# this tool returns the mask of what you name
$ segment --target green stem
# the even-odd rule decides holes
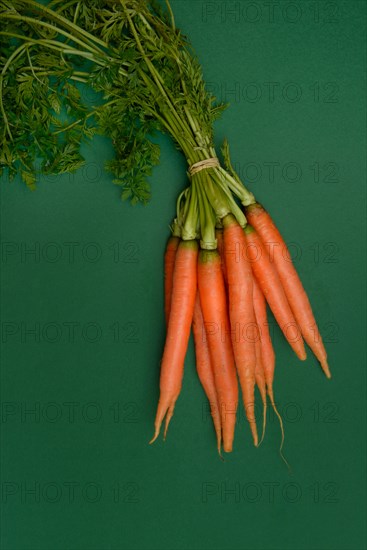
[[[217,248],[217,241],[215,235],[216,216],[205,194],[206,174],[202,171],[197,174],[193,179],[198,181],[197,189],[198,188],[199,209],[200,231],[201,238],[200,245],[202,249],[212,250]]]
[[[74,15],[73,20],[73,24],[76,24],[76,22],[78,18],[80,10],[80,0],[77,4]],[[63,7],[62,5],[62,9],[64,9]]]
[[[84,37],[88,42],[98,44],[104,48],[108,48],[108,44],[84,30],[83,28],[77,25],[53,10],[52,10],[45,6],[33,0],[23,0],[23,4],[24,3],[49,16],[53,20],[57,21],[67,28],[71,30],[78,35]],[[104,52],[99,48],[96,49],[101,53]],[[63,9],[67,8],[63,5]]]
[[[23,35],[19,35],[15,33],[0,31],[0,35],[4,35],[15,38],[19,39],[26,40],[23,45],[26,46],[31,44],[34,45],[41,45],[53,50],[69,55],[77,55],[88,59],[101,66],[106,65],[99,58],[95,57],[90,53],[81,50],[75,49],[70,49],[70,47],[64,47],[68,45],[61,42],[55,40],[49,39],[34,39],[26,37]]]
[[[195,143],[190,139],[192,135],[182,132],[181,128],[177,124],[177,117],[171,115],[176,113],[175,109],[167,111],[166,108],[162,114],[154,110],[150,109],[155,117],[159,116],[160,121],[165,120],[164,126],[166,127],[171,135],[175,139],[186,156],[189,154],[189,149],[187,143],[188,142],[191,147],[195,147]],[[145,83],[148,88],[153,92],[155,92],[154,85],[144,71],[140,70],[139,74]]]
[[[22,67],[22,71],[30,71],[33,73],[34,70],[37,74],[33,76],[36,76],[34,77],[41,76],[62,76],[64,72],[65,73],[70,71],[65,70],[63,71],[45,71],[44,67],[40,67],[32,65],[27,67]],[[90,75],[91,74],[83,71],[74,71],[71,77],[69,78],[77,77],[84,78],[83,82],[87,83]]]
[[[190,193],[189,204],[183,225],[181,235],[183,240],[192,240],[196,239],[197,235],[198,225],[198,202],[197,189],[195,184],[192,184]]]
[[[174,105],[163,86],[164,86],[164,82],[162,82],[160,74],[156,70],[153,64],[148,57],[142,45],[137,32],[134,24],[131,18],[125,5],[124,0],[120,0],[121,3],[129,24],[132,33],[136,42],[138,48],[143,57],[152,76],[163,98],[165,99],[170,110],[176,119],[178,124],[178,127],[182,129],[184,134],[186,132],[186,128],[182,125],[182,121],[177,113]]]
[[[206,175],[205,188],[205,192],[211,206],[214,211],[217,218],[221,219],[227,215],[231,212],[226,195],[225,194],[220,187],[219,188],[211,177],[209,177],[209,173],[213,169],[202,170]],[[192,181],[196,176],[194,174]]]
[[[71,76],[70,77],[71,80],[83,83],[88,83],[88,80],[80,77],[74,76],[73,75]]]
[[[182,211],[183,207],[182,202],[183,199],[186,200],[187,192],[188,192],[188,188],[181,192],[176,202],[176,215],[179,220],[183,212]]]
[[[64,0],[52,0],[48,6],[48,9],[52,9],[54,12],[54,5],[55,7],[59,4],[62,4],[61,5],[56,13],[59,15],[64,11],[70,7],[76,4],[77,4],[73,20],[74,23],[76,23],[77,17],[79,13],[80,9],[80,1],[78,0],[71,0],[68,2],[64,2]]]
[[[170,4],[169,0],[165,0],[167,8],[169,12],[171,20],[171,23],[172,29],[176,30],[175,29],[175,21],[173,11]]]
[[[177,237],[182,238],[182,235],[181,228],[179,224],[177,217],[176,219],[174,219],[170,227],[171,232],[173,237]]]
[[[1,15],[1,18],[32,23],[39,26],[47,28],[64,36],[74,42],[82,46],[89,51],[94,54],[103,54],[104,52],[98,48],[90,46],[86,41],[81,40],[67,32],[46,22],[32,18],[33,17],[14,15],[5,13]]]
[[[235,179],[223,168],[219,166],[218,171],[219,171],[218,178],[219,179],[227,184],[228,186],[239,199],[244,206],[250,205],[256,202],[254,195],[249,191],[247,189],[243,184]]]
[[[205,139],[200,130],[200,125],[196,122],[195,118],[189,110],[187,105],[183,105],[188,124],[187,132],[190,132],[190,139],[192,130],[194,144],[191,147],[196,151],[203,151],[203,156],[190,155],[189,157],[186,153],[187,162],[191,165],[198,160],[202,160],[211,156],[216,156],[214,150],[210,150],[208,154],[208,148],[210,141],[209,139]],[[182,64],[179,56],[173,46],[167,44],[166,46],[169,50],[170,54],[175,61],[179,70],[183,96],[187,97],[191,96],[189,95],[182,71]],[[150,31],[155,33],[156,38],[159,39],[159,35],[151,26],[141,14],[139,14],[140,18],[149,29]],[[177,134],[172,134],[174,138],[179,144],[180,142]],[[173,18],[173,14],[168,0],[167,1],[168,8]],[[174,102],[170,96],[169,100],[171,104],[171,109],[173,108]],[[157,75],[162,83],[164,83],[158,72]],[[156,21],[152,21],[152,23],[156,23]],[[162,21],[159,22],[164,25]],[[177,116],[181,119],[177,113]]]
[[[132,32],[139,50],[141,53],[146,63],[155,83],[162,95],[169,110],[164,109],[164,116],[169,119],[169,123],[172,128],[170,134],[180,146],[186,157],[189,165],[208,157],[205,154],[204,157],[193,154],[188,150],[187,145],[193,150],[196,151],[203,149],[201,143],[198,148],[197,137],[199,133],[198,128],[191,117],[189,111],[184,107],[188,121],[187,125],[181,115],[179,115],[175,107],[175,102],[168,89],[164,88],[164,82],[161,76],[153,64],[148,57],[142,45],[134,24],[122,0],[119,0],[122,4]],[[155,32],[144,16],[138,13],[140,19],[143,23],[151,32]],[[171,48],[172,57],[175,57],[179,67],[179,60]],[[146,79],[146,75],[141,71],[141,76]],[[183,90],[185,90],[184,82],[182,78]],[[154,85],[149,86],[154,91]],[[156,33],[156,36],[159,40],[159,36]]]
[[[241,227],[245,227],[247,223],[246,217],[235,201],[233,196],[228,186],[224,183],[222,179],[216,177],[216,170],[214,170],[213,178],[226,196],[232,213],[236,218]]]

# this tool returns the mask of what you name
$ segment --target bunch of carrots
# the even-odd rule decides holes
[[[289,255],[285,242],[269,214],[260,204],[256,202],[244,209],[249,223],[243,229],[231,213],[222,219],[222,227],[216,230],[217,250],[201,250],[197,240],[185,241],[174,235],[169,239],[165,254],[165,312],[167,331],[160,376],[160,396],[155,422],[155,433],[151,443],[158,437],[162,423],[165,418],[164,439],[166,434],[182,384],[185,357],[192,325],[195,345],[197,373],[210,404],[219,452],[232,452],[238,404],[238,379],[241,387],[243,402],[255,446],[260,444],[255,415],[255,385],[259,390],[263,405],[263,439],[266,420],[267,394],[280,421],[284,438],[282,421],[275,405],[273,389],[275,355],[268,327],[266,304],[267,302],[286,339],[300,360],[306,360],[305,341],[318,359],[326,376],[330,378],[327,356],[308,298]],[[269,251],[268,243],[272,244],[273,255]]]
[[[150,195],[148,177],[159,160],[159,146],[151,138],[156,131],[168,134],[188,162],[189,185],[178,197],[177,210],[165,256],[165,307],[167,334],[161,367],[160,394],[153,441],[157,438],[164,420],[166,434],[182,384],[185,357],[192,326],[195,340],[198,375],[210,403],[219,451],[232,451],[238,403],[238,379],[255,446],[259,443],[255,411],[255,385],[259,390],[263,405],[263,427],[261,439],[264,435],[268,397],[282,425],[275,403],[273,389],[275,356],[267,324],[267,303],[291,347],[301,360],[306,360],[304,340],[317,357],[326,376],[330,377],[326,353],[307,297],[280,234],[269,215],[242,183],[232,166],[227,141],[222,148],[222,163],[215,150],[214,123],[226,106],[217,102],[205,85],[201,67],[188,40],[177,27],[169,0],[97,0],[93,2],[19,0],[12,2],[0,1],[0,176],[5,169],[12,178],[18,173],[29,188],[34,189],[37,173],[55,174],[76,170],[84,163],[80,145],[97,132],[109,138],[114,148],[114,158],[106,163],[106,169],[113,173],[114,183],[122,187],[122,199],[146,204]],[[98,105],[86,105],[79,87],[90,88],[99,95]]]

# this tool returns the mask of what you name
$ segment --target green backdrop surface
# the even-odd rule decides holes
[[[111,143],[98,137],[85,148],[86,166],[75,174],[42,179],[33,194],[19,182],[1,181],[1,216],[2,516],[1,547],[5,550],[227,550],[256,549],[359,550],[365,547],[365,238],[365,48],[366,4],[362,1],[249,2],[172,0],[177,23],[189,36],[203,65],[208,86],[219,98],[232,104],[216,126],[217,145],[227,136],[236,168],[262,203],[269,208],[289,244],[297,267],[308,292],[328,350],[333,378],[327,382],[311,353],[306,363],[298,362],[275,327],[274,340],[277,357],[275,391],[286,429],[285,453],[294,473],[290,475],[277,453],[281,437],[275,417],[269,412],[267,434],[260,448],[254,449],[242,411],[239,416],[233,453],[220,462],[203,392],[196,376],[192,341],[187,354],[183,387],[167,439],[149,446],[158,394],[159,369],[164,337],[162,258],[177,195],[186,184],[185,162],[166,137],[157,137],[162,149],[161,163],[152,176],[152,199],[147,208],[120,202],[119,193],[102,165],[112,155]]]

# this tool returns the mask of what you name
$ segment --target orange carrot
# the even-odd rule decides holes
[[[275,363],[275,355],[272,343],[267,319],[266,304],[265,298],[258,284],[256,279],[254,279],[253,296],[253,301],[256,320],[260,337],[262,362],[263,363],[265,379],[269,394],[271,398],[274,377]]]
[[[160,396],[155,421],[155,433],[151,443],[158,437],[163,419],[166,415],[165,428],[165,435],[173,413],[175,404],[181,389],[185,356],[189,338],[195,303],[197,287],[197,269],[198,243],[194,241],[181,241],[177,250],[173,279],[173,284],[171,304],[167,333],[161,367],[160,382]]]
[[[180,237],[171,236],[168,241],[166,248],[164,259],[164,285],[165,303],[164,301],[166,325],[168,325],[168,321],[171,307],[171,301],[173,282],[173,276],[175,260],[176,255],[178,246],[180,242]]]
[[[296,320],[299,325],[304,339],[319,361],[324,372],[329,379],[331,376],[328,364],[326,351],[313,314],[309,300],[293,264],[286,245],[279,231],[270,216],[260,204],[254,204],[246,209],[246,213],[251,224],[254,226],[264,243],[271,245],[274,257],[274,262],[276,267],[286,295]]]
[[[284,335],[292,348],[301,360],[306,360],[306,354],[302,337],[286,297],[285,293],[274,264],[270,260],[266,249],[262,241],[257,233],[252,226],[247,225],[245,230],[247,245],[247,253],[252,263],[252,268],[261,289]],[[292,328],[293,335],[288,334]]]
[[[246,241],[243,230],[236,220],[233,215],[228,215],[223,219],[224,229],[224,252],[228,283],[229,309],[232,343],[237,371],[240,382],[246,415],[250,425],[255,446],[258,444],[258,439],[255,416],[255,396],[254,392],[255,382],[256,355],[254,334],[255,318],[253,307],[253,277],[250,263],[245,255]]]
[[[199,292],[198,290],[196,298],[193,320],[193,329],[196,358],[196,366],[199,378],[209,402],[217,439],[217,443],[218,453],[221,454],[221,426],[220,409],[215,384],[214,375],[211,363],[207,338],[204,321],[201,308]]]
[[[223,447],[225,452],[232,452],[238,401],[238,387],[232,347],[229,333],[230,329],[227,309],[226,296],[220,258],[218,251],[201,251],[199,255],[198,274],[199,291],[203,317],[206,329],[211,361],[213,369],[216,388],[221,415],[222,427]]]
[[[263,405],[263,420],[262,435],[259,444],[260,445],[264,438],[265,434],[266,425],[267,405],[266,388],[266,384],[264,368],[262,356],[261,345],[261,339],[259,331],[258,332],[255,344],[256,358],[255,376],[256,384],[259,390],[261,397]]]

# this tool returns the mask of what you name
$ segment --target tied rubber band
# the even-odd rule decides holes
[[[205,159],[194,164],[190,167],[189,168],[189,173],[191,177],[202,170],[212,168],[216,168],[221,166],[217,157],[211,157],[213,158]]]

